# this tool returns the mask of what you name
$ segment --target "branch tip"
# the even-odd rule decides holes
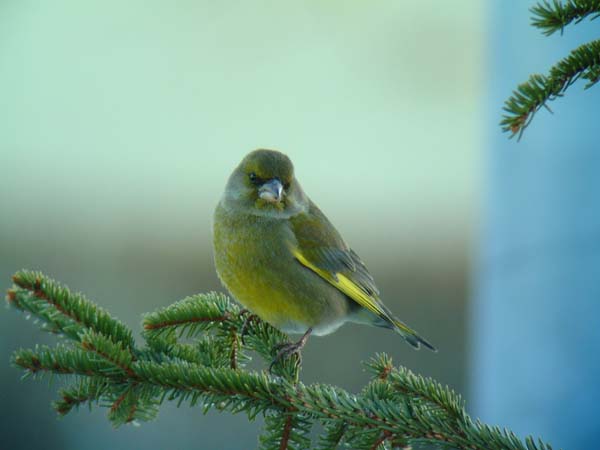
[[[111,414],[112,413],[115,413],[118,409],[124,400],[128,392],[128,390],[125,390],[113,403],[110,409]]]
[[[17,356],[14,361],[16,365],[17,365],[33,373],[35,373],[41,370],[42,366],[41,362],[38,358],[34,356],[27,362],[23,357]]]
[[[6,298],[9,303],[17,303],[16,295],[16,291],[12,289],[9,289],[7,292]]]
[[[22,288],[26,288],[27,287],[24,281],[21,277],[21,273],[20,272],[13,274],[11,278],[14,284]]]
[[[379,379],[383,380],[383,381],[387,380],[387,379],[393,368],[394,367],[390,364],[383,367],[379,375]]]

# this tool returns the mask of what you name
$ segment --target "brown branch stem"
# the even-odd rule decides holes
[[[175,320],[158,323],[154,324],[146,323],[144,325],[144,329],[149,330],[153,330],[177,326],[190,323],[188,324],[203,322],[222,322],[227,321],[230,317],[229,313],[222,316],[212,318],[204,317],[196,317],[188,319]]]
[[[292,428],[292,414],[287,414],[282,434],[282,437],[280,443],[280,450],[287,450],[288,448],[289,441]]]

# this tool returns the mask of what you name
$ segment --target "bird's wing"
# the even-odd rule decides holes
[[[393,318],[385,306],[378,298],[379,292],[372,277],[364,264],[353,250],[348,247],[337,231],[322,212],[311,202],[308,212],[291,217],[291,226],[298,244],[292,249],[294,256],[300,263],[320,276],[363,307],[393,324]]]
[[[413,347],[418,348],[420,343],[435,352],[435,348],[413,330],[396,318],[382,302],[379,298],[379,292],[372,277],[359,257],[343,240],[337,231],[322,212],[311,201],[309,211],[291,217],[290,221],[296,240],[296,244],[292,249],[292,253],[299,263],[311,270],[338,289],[348,297],[386,322],[406,339]]]

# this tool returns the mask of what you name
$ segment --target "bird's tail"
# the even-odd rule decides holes
[[[405,324],[396,318],[392,318],[393,329],[405,339],[410,345],[416,349],[419,349],[421,344],[425,347],[434,352],[438,352],[436,348],[426,340],[417,334],[417,332],[413,330]]]
[[[413,348],[418,349],[422,345],[432,351],[437,352],[436,348],[416,332],[394,316],[392,314],[386,307],[381,304],[384,314],[376,315],[371,312],[363,308],[359,308],[354,314],[351,319],[353,322],[372,325],[393,330],[402,336]]]

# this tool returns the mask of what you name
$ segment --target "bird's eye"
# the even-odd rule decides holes
[[[290,183],[288,182],[284,184],[283,185],[284,190],[287,190],[285,191],[289,190],[290,186]]]
[[[255,185],[258,185],[262,183],[262,180],[253,172],[252,172],[248,175],[251,183]]]

